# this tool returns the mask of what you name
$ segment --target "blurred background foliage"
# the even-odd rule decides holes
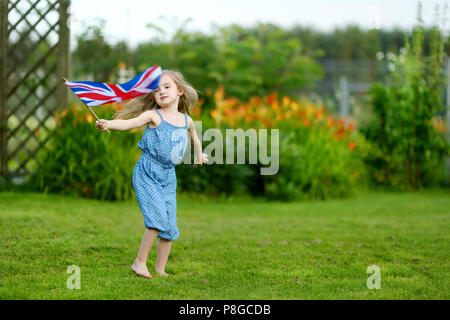
[[[323,105],[315,105],[307,99],[296,101],[286,96],[280,98],[275,94],[264,97],[254,97],[248,102],[241,102],[235,98],[225,99],[223,86],[210,98],[216,107],[207,112],[201,103],[192,115],[194,120],[203,122],[200,134],[217,127],[223,134],[223,146],[227,144],[225,129],[239,128],[246,132],[252,129],[268,129],[267,146],[268,156],[271,157],[271,128],[280,130],[280,152],[278,173],[274,175],[260,175],[260,169],[271,165],[249,164],[249,138],[245,139],[245,165],[218,164],[206,165],[194,169],[192,164],[180,164],[177,168],[179,190],[188,193],[199,193],[213,196],[242,194],[276,200],[324,199],[336,197],[347,197],[354,194],[368,183],[366,171],[363,160],[367,148],[365,140],[357,131],[353,123],[345,124],[343,120],[326,113]],[[130,177],[141,152],[136,146],[143,133],[143,127],[124,132],[113,131],[111,135],[93,130],[95,119],[86,108],[73,103],[67,110],[55,115],[57,122],[57,134],[51,141],[50,148],[40,154],[41,168],[26,180],[25,188],[47,192],[55,192],[105,200],[126,200],[135,197]],[[119,104],[103,106],[97,113],[101,118],[111,118],[115,111],[123,107]],[[203,141],[203,150],[213,141]],[[226,149],[224,148],[222,163],[226,163]],[[258,138],[256,146],[259,150],[261,142]],[[237,144],[233,156],[236,160]]]
[[[336,29],[328,33],[298,26],[290,29],[284,29],[275,25],[261,23],[253,27],[244,27],[237,25],[216,28],[213,34],[183,31],[189,20],[175,27],[169,38],[166,31],[152,24],[147,25],[159,35],[133,48],[128,47],[126,42],[108,43],[103,33],[103,22],[85,27],[86,31],[77,36],[77,46],[73,52],[73,75],[77,78],[107,79],[116,80],[120,63],[124,63],[137,72],[142,71],[150,65],[159,64],[164,68],[181,70],[185,76],[199,91],[204,92],[208,89],[215,91],[221,85],[227,88],[227,95],[246,100],[255,95],[263,96],[276,92],[282,95],[297,96],[299,92],[307,88],[313,89],[316,82],[323,77],[323,68],[319,62],[325,59],[333,59],[346,61],[363,60],[376,60],[377,53],[397,52],[406,45],[405,38],[407,30],[396,29],[390,30],[376,29],[366,30],[354,25]],[[432,49],[430,45],[434,32],[432,27],[424,28],[423,32],[424,40],[422,48],[424,56],[428,56]],[[450,55],[450,35],[446,34],[443,40],[444,52]]]
[[[445,54],[444,43],[441,33],[438,28],[434,27],[429,35],[428,50],[428,56],[424,51],[426,39],[422,20],[414,29],[410,37],[406,37],[405,48],[401,49],[397,55],[392,53],[388,56],[390,71],[386,78],[386,83],[374,83],[368,94],[369,103],[372,107],[372,119],[366,122],[361,131],[373,142],[377,148],[369,157],[369,163],[373,164],[373,178],[380,183],[398,189],[416,189],[429,186],[435,183],[444,182],[445,157],[450,154],[442,119],[437,118],[437,114],[444,114],[446,110],[443,97],[445,94],[443,86],[446,81],[445,75],[442,71],[445,66]]]
[[[77,36],[77,44],[72,53],[72,79],[119,83],[122,78],[120,71],[126,70],[127,79],[151,65],[160,65],[165,69],[178,69],[199,92],[200,101],[192,110],[191,116],[202,123],[203,133],[210,128],[220,128],[224,136],[226,128],[269,129],[268,138],[270,152],[270,129],[280,129],[279,173],[271,176],[260,175],[262,164],[228,165],[208,165],[194,169],[192,165],[182,164],[177,167],[179,191],[213,196],[243,194],[277,200],[325,199],[351,196],[366,188],[384,187],[403,190],[449,185],[445,178],[445,159],[449,154],[445,125],[442,121],[445,79],[442,70],[450,52],[450,37],[436,26],[426,28],[419,14],[418,25],[412,30],[366,30],[354,25],[325,33],[299,26],[287,30],[272,24],[261,24],[251,27],[235,25],[217,28],[213,34],[184,31],[189,19],[173,27],[172,33],[151,23],[147,26],[155,31],[155,37],[131,49],[126,42],[110,43],[103,33],[103,23],[87,26],[85,31]],[[59,192],[107,200],[125,200],[135,197],[131,179],[133,168],[141,152],[136,146],[142,136],[143,128],[123,132],[99,133],[94,126],[94,119],[74,95],[70,95],[71,107],[55,115],[58,133],[51,141],[50,149],[40,155],[43,165],[25,184],[26,188],[48,192]],[[367,106],[358,117],[341,118],[326,106],[324,100],[304,93],[316,91],[315,86],[324,76],[323,60],[336,59],[344,61],[369,60],[388,67],[382,81],[373,82],[365,98]],[[100,118],[111,119],[115,111],[123,107],[120,103],[95,109]],[[249,142],[246,138],[246,164],[249,159]],[[212,142],[203,140],[203,149]]]
[[[134,167],[139,155],[136,146],[138,137],[128,132],[115,131],[113,135],[96,133],[94,125],[96,119],[86,108],[76,104],[71,104],[68,109],[54,115],[57,122],[56,135],[52,138],[48,149],[38,155],[42,166],[28,177],[25,185],[27,189],[104,200],[126,200],[132,198],[135,193],[129,178],[132,174]],[[114,110],[111,105],[103,109],[104,115],[112,117]]]

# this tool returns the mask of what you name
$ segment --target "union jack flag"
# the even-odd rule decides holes
[[[105,104],[119,102],[135,98],[136,97],[150,93],[158,87],[162,71],[160,66],[152,66],[139,74],[129,81],[123,84],[116,85],[112,84],[98,82],[84,81],[75,81],[77,82],[64,81],[65,85],[69,87],[88,107],[97,106]]]

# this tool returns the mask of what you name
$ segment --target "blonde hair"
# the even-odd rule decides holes
[[[175,83],[178,89],[184,90],[180,98],[178,106],[178,111],[190,115],[190,111],[198,102],[198,95],[196,90],[188,83],[180,72],[172,70],[162,70],[162,75],[168,75]],[[151,93],[135,98],[125,103],[123,109],[115,113],[113,117],[114,118],[130,119],[139,115],[145,111],[157,108],[158,106],[154,97],[154,90]]]

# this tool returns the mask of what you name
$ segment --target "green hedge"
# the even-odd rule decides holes
[[[137,136],[126,132],[115,131],[110,135],[106,132],[99,132],[95,127],[93,118],[86,108],[80,110],[79,106],[72,105],[69,109],[63,112],[59,117],[56,135],[50,141],[48,151],[40,154],[39,159],[42,165],[26,182],[26,187],[39,191],[65,194],[104,200],[126,200],[134,197],[134,191],[131,180],[138,149],[137,148]]]

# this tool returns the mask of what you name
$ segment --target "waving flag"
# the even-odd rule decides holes
[[[86,81],[75,81],[77,82],[64,81],[65,85],[69,87],[88,107],[97,106],[105,104],[119,102],[131,99],[151,92],[158,87],[161,75],[161,66],[153,66],[140,73],[135,77],[126,83],[117,85],[105,83]]]

